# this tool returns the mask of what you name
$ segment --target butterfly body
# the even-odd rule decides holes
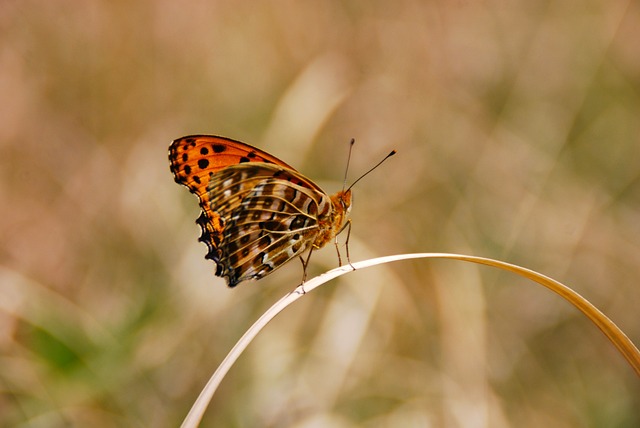
[[[262,278],[292,259],[308,251],[322,247],[332,240],[347,225],[351,202],[351,190],[342,191],[330,196],[309,179],[279,159],[261,150],[238,141],[216,136],[198,135],[177,139],[170,145],[169,158],[176,182],[184,185],[199,198],[202,213],[197,221],[202,230],[200,241],[206,243],[208,250],[206,257],[216,263],[216,275],[227,279],[228,286],[233,287],[242,281]]]

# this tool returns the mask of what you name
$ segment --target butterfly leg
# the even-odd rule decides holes
[[[348,263],[354,271],[356,269],[351,262],[350,258],[349,249],[349,241],[351,229],[351,225],[352,225],[350,218],[347,223],[348,230],[347,231],[347,235],[345,243],[347,260]]]
[[[347,262],[351,267],[354,270],[356,270],[354,266],[352,264],[350,260],[349,248],[348,243],[349,245],[349,240],[351,229],[351,221],[350,218],[344,228],[348,228],[347,233],[347,237],[345,243],[346,250]],[[338,242],[338,237],[336,236],[334,242],[338,256],[339,266],[342,266],[342,260]]]
[[[337,252],[338,260],[338,265],[342,267],[342,263],[341,254],[339,249],[339,245],[337,235],[334,241],[334,242],[334,244]]]
[[[306,257],[306,261],[305,259],[302,255],[300,256],[299,257],[301,261],[303,268],[303,274],[301,284],[302,292],[305,293],[304,286],[305,281],[306,283],[306,277],[307,267],[309,263],[312,252],[314,247],[311,245],[307,256]]]

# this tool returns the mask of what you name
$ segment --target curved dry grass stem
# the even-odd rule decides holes
[[[640,377],[640,352],[630,339],[607,317],[586,299],[565,285],[535,271],[511,264],[487,258],[445,253],[416,253],[383,257],[352,263],[356,270],[385,263],[411,259],[424,258],[450,259],[470,262],[495,267],[515,273],[532,280],[548,288],[562,297],[577,308],[591,320],[607,337],[620,352]],[[266,325],[271,320],[286,307],[307,293],[332,279],[352,271],[351,266],[346,265],[327,272],[304,283],[304,289],[300,286],[282,298],[261,316],[240,339],[220,365],[201,393],[181,426],[184,428],[197,427],[202,418],[207,407],[217,388],[228,371],[247,346]]]

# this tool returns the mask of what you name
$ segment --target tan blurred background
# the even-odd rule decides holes
[[[232,291],[216,276],[199,237],[197,199],[175,183],[168,169],[167,148],[172,139],[197,132],[224,135],[259,146],[297,167],[331,193],[340,190],[349,139],[357,138],[350,174],[352,180],[393,148],[400,153],[355,187],[351,247],[352,260],[409,252],[455,252],[497,258],[538,270],[573,287],[611,317],[635,343],[640,343],[640,53],[640,4],[630,1],[399,1],[393,2],[55,1],[0,1],[0,425],[39,427],[94,426],[178,426],[207,380],[234,343],[265,309],[296,285],[302,270],[297,261],[257,283],[243,283]],[[508,274],[451,261],[411,261],[355,272],[312,293],[279,316],[249,348],[221,385],[202,426],[389,427],[640,427],[640,380],[599,331],[575,309],[547,290]],[[312,275],[337,266],[335,251],[329,247],[312,257]]]

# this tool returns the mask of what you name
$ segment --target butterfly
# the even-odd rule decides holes
[[[170,168],[176,182],[185,186],[198,197],[202,212],[196,222],[201,228],[200,241],[205,243],[208,251],[205,257],[216,262],[216,276],[225,278],[230,288],[243,281],[263,278],[292,259],[300,257],[305,271],[311,252],[324,246],[349,225],[352,196],[350,188],[330,196],[312,181],[277,157],[242,142],[219,136],[193,135],[174,140],[169,147]],[[306,262],[301,256],[309,250]]]

